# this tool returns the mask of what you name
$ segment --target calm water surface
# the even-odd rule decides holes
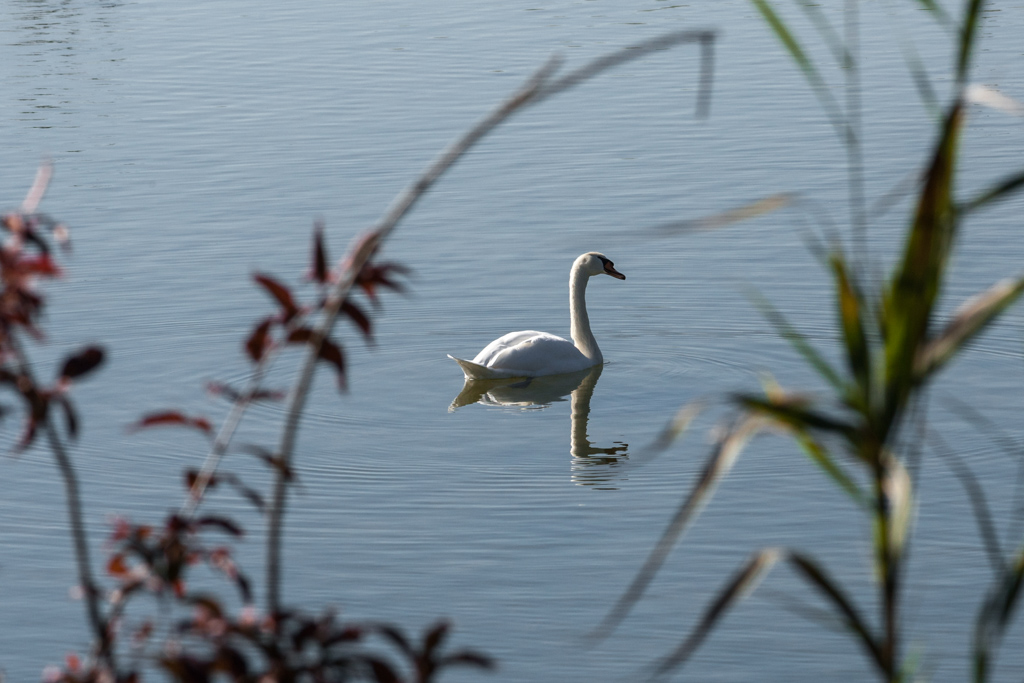
[[[787,441],[757,440],[614,640],[590,650],[581,641],[631,579],[698,469],[707,446],[699,435],[643,468],[630,460],[683,401],[757,386],[759,372],[770,370],[786,386],[817,386],[749,304],[743,288],[756,285],[824,348],[834,350],[824,277],[803,243],[813,225],[805,211],[782,211],[723,231],[663,237],[657,226],[707,215],[780,191],[801,192],[841,225],[846,214],[843,154],[812,96],[748,4],[529,0],[498,3],[120,2],[9,0],[0,7],[1,187],[6,205],[16,206],[42,156],[52,156],[58,170],[44,208],[74,226],[75,247],[67,280],[52,287],[51,341],[34,355],[44,365],[85,341],[107,345],[111,363],[78,390],[86,431],[75,451],[97,550],[116,514],[152,521],[180,502],[182,468],[197,466],[206,450],[199,436],[157,431],[126,436],[124,428],[145,411],[176,407],[218,418],[226,408],[202,392],[205,381],[245,378],[240,342],[270,304],[249,280],[256,268],[295,282],[304,270],[312,221],[322,216],[336,255],[435,154],[556,51],[575,64],[670,29],[719,28],[712,118],[694,120],[697,50],[682,47],[628,65],[518,117],[474,150],[401,226],[385,255],[414,269],[409,297],[387,297],[372,350],[342,323],[351,365],[349,395],[321,377],[300,440],[299,491],[288,519],[287,599],[303,606],[335,604],[351,616],[394,619],[417,629],[442,615],[455,620],[458,642],[491,652],[502,664],[493,677],[454,672],[448,680],[541,681],[624,680],[679,641],[711,594],[752,549],[773,543],[813,550],[870,605],[866,531],[851,508]],[[67,596],[74,579],[59,481],[45,453],[35,451],[0,462],[0,664],[11,681],[35,680],[44,665],[87,643],[80,606]],[[988,572],[961,489],[938,462],[925,460],[907,614],[913,648],[934,680],[964,680],[971,621]],[[863,12],[867,186],[876,198],[920,166],[931,132],[899,48],[915,49],[944,93],[948,40],[912,2],[865,2]],[[695,680],[868,680],[866,662],[852,643],[789,610],[801,589],[782,569],[706,645],[687,670]],[[462,374],[445,353],[469,357],[496,336],[519,328],[568,334],[566,273],[576,255],[594,249],[608,254],[628,280],[597,279],[588,290],[593,328],[609,363],[570,397],[556,387],[501,387],[459,408]],[[930,407],[933,424],[970,459],[1002,520],[1009,519],[1016,463],[950,409],[954,398],[979,406],[1012,438],[1020,439],[1022,314],[1013,311],[945,376]],[[1021,268],[1020,199],[987,211],[966,226],[949,304]],[[1024,100],[1024,7],[996,1],[987,16],[977,80]],[[1020,119],[977,108],[965,144],[965,192],[1020,166],[1024,132]],[[212,506],[241,519],[252,532],[238,552],[259,582],[262,522],[241,500],[225,493]],[[879,255],[896,243],[908,211],[904,201],[875,223],[871,246]],[[238,441],[271,440],[280,408],[254,412]],[[254,485],[266,486],[266,474],[239,455],[225,465]],[[1010,645],[999,674],[1015,680],[1024,656]],[[274,380],[285,385],[297,357],[289,357]]]

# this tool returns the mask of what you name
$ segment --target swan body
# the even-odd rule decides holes
[[[570,273],[570,297],[571,341],[548,333],[529,330],[510,333],[490,342],[471,362],[448,355],[459,364],[467,379],[493,379],[517,377],[534,377],[577,372],[603,363],[603,357],[591,330],[585,303],[585,288],[590,277],[605,274],[622,280],[626,277],[614,269],[614,263],[602,254],[591,251],[576,258]]]

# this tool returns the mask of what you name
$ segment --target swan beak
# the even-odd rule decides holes
[[[604,272],[609,275],[617,279],[624,280],[626,279],[625,275],[619,272],[613,267],[612,263],[606,261],[604,264]]]

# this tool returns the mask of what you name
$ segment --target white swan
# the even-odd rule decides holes
[[[615,270],[613,262],[600,253],[590,252],[577,257],[570,272],[570,295],[571,341],[551,334],[531,330],[509,333],[490,343],[471,361],[450,357],[460,365],[468,379],[489,379],[515,377],[535,377],[575,372],[603,363],[603,357],[591,330],[585,303],[585,288],[590,277],[604,273],[620,280],[626,279],[624,275]]]

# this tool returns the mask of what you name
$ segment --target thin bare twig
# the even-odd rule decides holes
[[[220,462],[226,452],[246,410],[252,402],[251,398],[261,385],[263,364],[262,360],[249,383],[249,389],[234,400],[231,410],[218,432],[203,464],[195,480],[189,490],[185,501],[180,509],[180,515],[185,518],[190,518],[195,512],[201,502],[210,483],[214,478]]]
[[[99,645],[99,657],[107,666],[111,672],[116,672],[115,656],[112,647],[107,621],[103,615],[99,604],[100,594],[99,588],[92,575],[90,557],[78,480],[72,463],[49,417],[46,417],[45,429],[49,445],[57,462],[59,470],[64,481],[68,512],[74,545],[77,571],[89,622]]]
[[[68,516],[73,541],[78,579],[86,607],[87,618],[97,642],[99,658],[112,672],[116,672],[116,664],[107,621],[100,606],[100,592],[92,573],[83,508],[77,476],[72,462],[48,414],[43,420],[42,426],[64,482]],[[29,385],[35,387],[36,383],[27,356],[14,335],[9,335],[7,342],[13,351],[20,375],[27,379]],[[40,199],[45,189],[45,183],[38,195]],[[36,182],[33,191],[39,183],[39,175]]]

